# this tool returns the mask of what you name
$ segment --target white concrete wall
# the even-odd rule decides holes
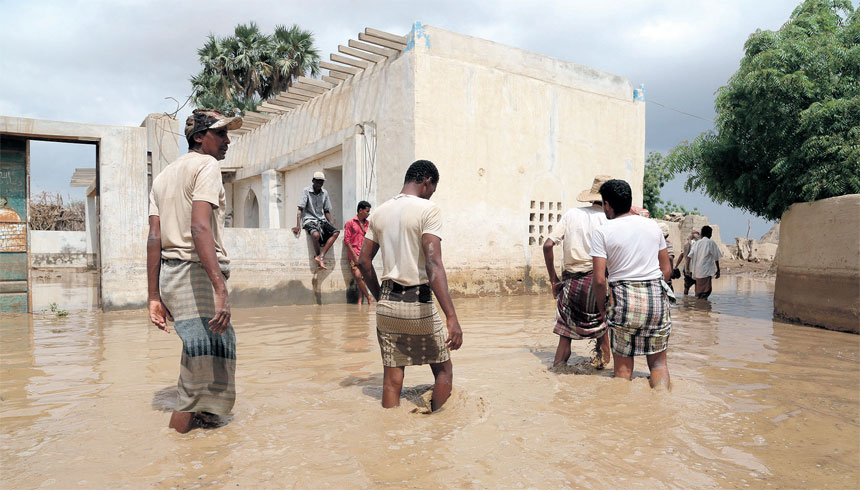
[[[125,127],[41,120],[0,116],[0,133],[62,140],[98,142],[99,148],[98,154],[99,188],[99,216],[100,228],[99,251],[103,309],[137,308],[145,305],[146,297],[145,245],[148,229],[148,186],[146,153],[147,147],[146,129],[139,127]]]
[[[427,26],[421,38],[415,40],[416,61],[416,157],[433,161],[440,170],[440,184],[433,199],[442,208],[445,230],[443,250],[452,288],[464,294],[532,290],[531,281],[544,282],[546,275],[540,247],[550,228],[567,208],[584,205],[575,200],[576,195],[591,186],[594,175],[605,174],[628,181],[633,189],[634,204],[641,205],[644,164],[645,104],[633,101],[633,89],[629,81],[612,74],[495,43]],[[410,162],[405,161],[385,171],[401,177]],[[399,186],[379,187],[383,197],[395,193]],[[535,234],[529,234],[529,225],[536,226]]]
[[[87,254],[87,231],[54,231],[30,230],[28,234],[31,266],[37,268],[85,268],[94,265],[94,254]]]
[[[777,275],[774,294],[774,311],[776,315],[791,320],[832,329],[860,333],[860,193],[826,199],[809,203],[794,204],[783,214],[780,224],[777,257]]]

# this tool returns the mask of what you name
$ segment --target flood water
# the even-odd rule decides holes
[[[3,488],[369,488],[857,488],[860,476],[860,336],[772,321],[772,282],[725,276],[716,283],[711,303],[685,298],[674,311],[669,357],[673,391],[650,391],[644,358],[637,358],[633,382],[611,379],[611,370],[596,373],[588,365],[588,343],[575,341],[570,365],[559,372],[548,371],[558,338],[552,334],[553,302],[549,295],[455,300],[465,335],[464,347],[453,355],[456,391],[443,410],[431,415],[416,413],[416,399],[433,382],[428,366],[406,368],[405,396],[399,409],[380,409],[382,367],[375,335],[373,308],[350,305],[285,307],[233,310],[239,351],[237,378],[238,399],[231,422],[223,427],[180,435],[166,428],[178,375],[181,344],[175,333],[168,335],[149,325],[144,311],[112,313],[74,311],[62,318],[46,315],[0,317],[2,358],[0,421],[0,482]]]

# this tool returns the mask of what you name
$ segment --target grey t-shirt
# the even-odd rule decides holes
[[[324,188],[318,193],[313,193],[313,186],[308,186],[303,191],[303,193],[298,203],[298,207],[302,208],[302,226],[312,219],[320,220],[321,221],[325,220],[325,211],[331,211],[331,203],[327,192]]]

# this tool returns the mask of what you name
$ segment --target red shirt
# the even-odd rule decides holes
[[[345,228],[345,243],[349,246],[351,246],[357,257],[360,254],[362,245],[365,234],[369,225],[369,220],[365,220],[363,227],[357,216],[346,223]]]

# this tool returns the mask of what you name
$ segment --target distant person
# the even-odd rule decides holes
[[[315,254],[314,258],[320,269],[327,269],[324,263],[325,255],[338,237],[339,232],[334,225],[330,212],[331,204],[327,190],[323,189],[325,176],[323,172],[319,171],[314,173],[311,186],[304,188],[298,204],[297,225],[291,230],[297,237],[303,227],[311,236]]]
[[[358,267],[358,262],[361,251],[362,245],[369,223],[368,218],[372,206],[366,201],[360,201],[357,206],[357,215],[345,224],[344,228],[345,236],[344,242],[346,247],[351,271],[360,293],[358,301],[360,305],[365,297],[370,305],[374,302],[368,291],[362,275]]]
[[[614,374],[617,378],[632,379],[635,355],[645,355],[651,374],[650,387],[669,387],[670,381],[666,352],[671,331],[671,322],[668,295],[662,283],[671,277],[671,265],[662,233],[654,221],[631,213],[632,192],[629,184],[622,180],[610,180],[602,185],[599,191],[603,199],[603,208],[609,222],[593,232],[591,251],[594,269],[594,295],[598,298],[606,297],[608,272],[608,285],[611,296],[610,307],[604,302],[599,303],[600,313],[605,315],[608,326],[612,331],[611,345],[613,354]]]
[[[692,275],[687,259],[693,246],[697,243],[701,236],[699,232],[694,230],[690,234],[687,239],[682,250],[682,254],[678,258],[675,264],[675,268],[679,270],[684,282],[684,295],[688,295],[690,287],[695,286],[695,280]]]
[[[602,208],[602,198],[597,191],[611,177],[602,175],[594,178],[592,187],[581,192],[577,197],[578,202],[590,203],[590,206],[568,209],[543,245],[543,253],[553,296],[558,300],[554,333],[560,337],[552,367],[567,363],[571,353],[571,340],[597,339],[592,358],[592,365],[598,369],[603,369],[610,359],[609,339],[592,288],[593,268],[590,254],[593,230],[608,222]],[[553,245],[563,243],[563,273],[560,281],[554,266]]]
[[[670,266],[674,264],[675,256],[673,245],[669,238],[670,231],[668,225],[664,222],[659,222],[658,225],[660,229],[666,243],[667,249],[667,253],[669,257],[670,262]],[[674,278],[680,277],[680,274],[676,277],[675,274],[675,270],[673,269],[671,277],[667,282],[670,289],[674,292],[673,282]]]
[[[197,421],[209,414],[228,415],[235,403],[236,338],[230,321],[231,315],[226,282],[230,274],[229,260],[224,249],[222,236],[226,202],[219,161],[224,159],[230,140],[226,131],[241,128],[242,118],[226,117],[209,109],[196,109],[186,122],[185,131],[189,152],[171,163],[154,179],[150,195],[149,226],[147,258],[148,301],[151,321],[166,332],[170,332],[167,322],[173,320],[175,329],[182,341],[183,348],[178,386],[178,401],[168,426],[181,433],[187,433]]]
[[[398,406],[406,366],[429,364],[435,379],[431,402],[431,410],[438,410],[449,397],[452,389],[453,371],[449,350],[459,349],[462,344],[462,331],[449,293],[446,273],[442,262],[441,235],[442,220],[438,206],[429,200],[437,188],[439,173],[434,164],[426,160],[417,160],[407,170],[401,193],[379,206],[370,222],[359,259],[359,266],[370,291],[377,300],[376,314],[377,332],[384,368],[382,407],[387,408]],[[380,249],[382,253],[383,270],[381,287],[371,262]],[[433,299],[434,294],[446,317],[447,337]]]
[[[693,277],[695,280],[695,292],[697,298],[706,299],[709,297],[712,291],[712,278],[720,278],[720,267],[719,260],[723,257],[716,243],[711,239],[712,235],[712,228],[709,226],[703,226],[701,233],[702,237],[691,250],[687,260],[687,266],[692,272]]]

